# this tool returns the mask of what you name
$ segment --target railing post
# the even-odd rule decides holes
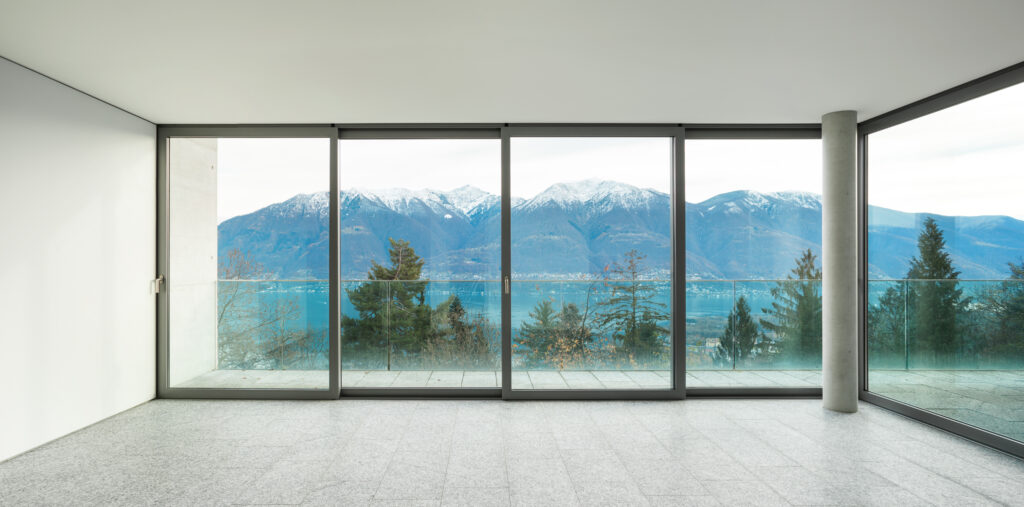
[[[391,347],[390,343],[391,333],[390,320],[392,299],[390,296],[390,281],[384,281],[385,309],[385,322],[384,322],[386,342],[387,359],[387,371],[391,371]]]
[[[735,314],[736,306],[736,281],[732,280],[732,303],[730,311],[733,321],[733,335],[732,339],[733,343],[732,360],[732,370],[735,371],[737,361],[736,357],[737,355],[736,324],[735,320],[736,316]]]
[[[909,330],[908,322],[909,318],[908,309],[909,287],[909,280],[903,280],[904,289],[903,314],[903,329],[904,345],[905,367],[905,371],[909,371],[909,337],[908,328]]]

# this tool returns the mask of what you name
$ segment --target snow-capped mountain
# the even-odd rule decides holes
[[[604,180],[591,179],[575,182],[565,182],[556,184],[530,199],[525,201],[521,206],[527,209],[553,205],[568,209],[578,206],[589,204],[597,204],[603,209],[608,209],[616,207],[627,209],[635,209],[649,206],[653,203],[658,203],[668,198],[668,194],[651,189],[643,189],[623,183]]]
[[[772,209],[803,208],[817,212],[821,212],[821,199],[820,195],[807,192],[773,192],[767,193],[745,190],[740,190],[717,195],[698,204],[705,209],[707,213],[717,212],[729,214],[737,214],[754,213],[764,211],[770,213]]]
[[[419,190],[412,190],[401,188],[379,189],[362,189],[342,190],[339,194],[342,201],[359,198],[365,199],[392,210],[405,213],[414,212],[421,208],[427,208],[437,213],[454,215],[471,216],[482,207],[486,207],[500,203],[499,197],[469,185],[446,191],[441,191],[429,189]]]
[[[598,272],[632,248],[643,252],[653,275],[666,277],[671,267],[670,195],[611,181],[589,180],[553,185],[530,199],[512,199],[512,265],[517,278],[571,278]],[[408,240],[425,262],[424,276],[435,278],[499,279],[500,258],[500,197],[467,185],[453,190],[348,190],[340,192],[342,278],[363,279],[372,261],[386,262],[389,238]],[[809,248],[820,256],[821,230],[821,197],[803,192],[762,193],[742,190],[721,194],[698,203],[686,203],[686,247],[687,275],[692,278],[729,279],[784,279],[801,252]],[[906,272],[908,260],[916,254],[916,239],[924,216],[934,216],[947,233],[947,241],[955,263],[964,278],[1005,278],[1006,262],[1024,258],[1024,222],[1007,217],[948,217],[908,213],[871,207],[870,274],[874,277],[900,278]],[[219,227],[219,249],[222,256],[235,247],[248,253],[269,271],[283,278],[328,278],[328,193],[302,194],[249,214],[225,220]]]

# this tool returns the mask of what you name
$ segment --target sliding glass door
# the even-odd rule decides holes
[[[563,392],[559,396],[574,397],[585,391],[671,391],[677,387],[673,373],[675,351],[672,278],[674,262],[673,221],[673,177],[675,169],[675,138],[672,131],[634,136],[627,130],[600,135],[573,136],[572,129],[513,129],[511,133],[510,196],[510,356],[505,363],[510,366],[511,394],[527,398],[543,392]]]
[[[1019,455],[1024,451],[1024,202],[1021,198],[1024,136],[1019,124],[1024,117],[1024,84],[1016,85],[882,129],[872,129],[864,135],[867,168],[866,351],[866,396],[871,400],[921,417]]]
[[[330,191],[331,187],[331,130],[255,129],[267,136],[237,135],[231,128],[216,132],[184,129],[179,136],[163,132],[161,143],[162,224],[160,269],[164,277],[161,288],[160,388],[162,395],[199,396],[326,397],[331,385],[332,322],[330,277],[331,273]]]
[[[792,131],[789,138],[752,138],[749,133],[740,138],[734,131],[711,132],[687,141],[686,162],[687,234],[687,383],[689,388],[737,391],[798,388],[806,391],[820,389],[822,348],[821,246],[822,242],[822,200],[821,142],[817,131]]]
[[[501,143],[498,129],[459,132],[342,130],[339,147],[342,332],[342,385],[344,389],[414,393],[421,390],[489,390],[496,395],[500,386],[501,314]]]

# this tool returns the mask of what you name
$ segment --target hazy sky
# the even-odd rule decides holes
[[[218,139],[218,161],[217,203],[219,221],[255,211],[273,203],[284,201],[300,193],[309,193],[328,190],[330,183],[330,168],[329,139]]]
[[[1024,112],[1024,85],[1019,85],[870,136],[870,204],[906,211],[959,215],[1005,214],[1024,219]],[[342,140],[339,149],[340,188],[399,188],[447,190],[469,184],[498,195],[500,191],[500,140]],[[668,193],[670,182],[671,145],[667,139],[627,138],[517,138],[512,140],[512,195],[529,199],[554,183],[594,178],[615,180]],[[325,139],[220,139],[218,146],[218,215],[221,220],[260,209],[298,194],[329,189],[329,141]],[[686,143],[686,200],[694,203],[731,190],[822,192],[820,140],[693,140]]]
[[[911,212],[929,212],[948,215],[1007,215],[1024,220],[1024,103],[1024,85],[1018,85],[891,128],[869,136],[869,199],[871,204]]]
[[[820,194],[822,190],[821,155],[821,140],[690,140],[685,143],[685,186],[686,200],[690,202],[700,202],[719,194],[735,190],[753,190],[761,192],[800,191]]]
[[[467,140],[431,139],[411,140],[342,140],[339,145],[339,185],[342,190],[356,188],[372,189],[395,188],[448,190],[466,185],[471,185],[495,194],[500,194],[501,144],[500,139],[471,139]]]

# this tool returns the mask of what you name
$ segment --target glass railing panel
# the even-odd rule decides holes
[[[731,281],[689,281],[686,285],[686,322],[687,344],[686,367],[688,371],[731,370],[735,368],[736,346],[727,335],[735,294],[735,283]],[[693,378],[700,387],[705,383],[707,375]]]
[[[1024,280],[879,280],[869,282],[868,335],[869,363],[868,389],[875,393],[1019,440],[1024,438],[1024,362]]]
[[[327,281],[219,280],[217,284],[216,345],[216,365],[212,372],[174,385],[174,387],[228,388],[326,388],[329,382],[329,289]]]
[[[907,368],[906,313],[906,281],[892,281],[872,281],[868,283],[867,292],[869,312],[867,329],[868,361],[871,366],[886,369]]]
[[[822,317],[821,280],[782,280],[777,281],[747,281],[737,282],[735,307],[738,311],[744,302],[750,310],[750,325],[746,325],[737,317],[737,333],[749,350],[742,359],[737,361],[738,369],[751,370],[821,371]]]
[[[501,286],[497,281],[376,281],[344,282],[343,287],[342,347],[343,387],[414,387],[475,388],[500,386],[500,350]]]
[[[820,387],[821,353],[821,280],[715,280],[717,281],[687,281],[687,387],[743,388],[754,387]]]
[[[598,280],[594,281],[514,281],[511,286],[512,326],[512,389],[671,389],[670,283],[666,281],[645,281],[627,282]]]

